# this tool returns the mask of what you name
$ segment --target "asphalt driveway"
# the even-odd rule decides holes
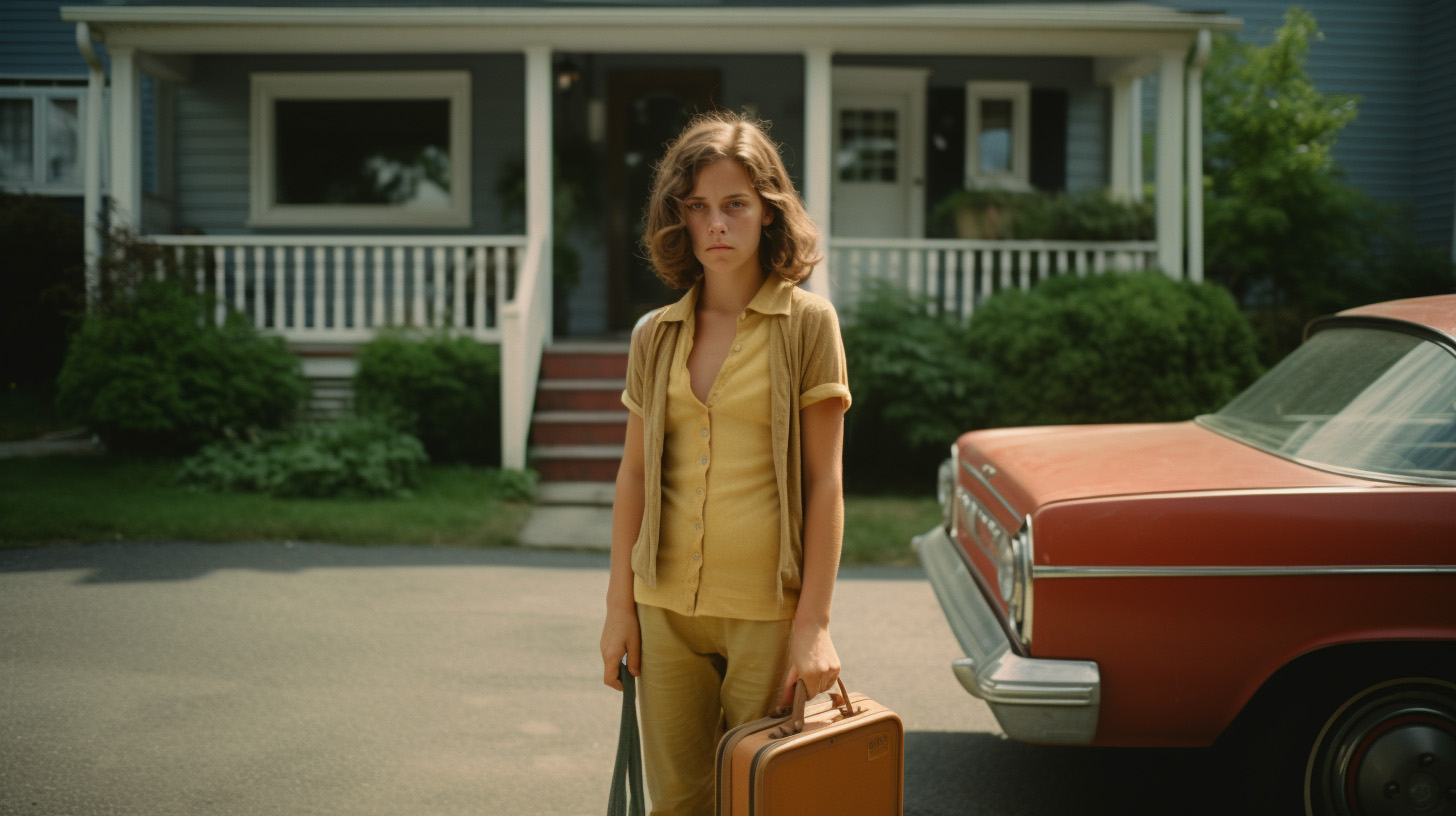
[[[0,551],[0,814],[90,816],[94,814],[347,814],[351,816],[444,816],[448,814],[591,814],[603,812],[620,698],[601,684],[597,644],[607,565],[604,555],[537,551],[343,547],[271,544],[124,544]],[[847,683],[898,710],[907,729],[907,810],[911,814],[1162,812],[1189,783],[1207,790],[1199,757],[1183,752],[1120,752],[1041,748],[1006,742],[986,708],[961,690],[947,669],[957,647],[918,568],[846,570],[835,601],[835,631]]]

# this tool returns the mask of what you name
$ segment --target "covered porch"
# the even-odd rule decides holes
[[[219,320],[229,307],[296,344],[364,342],[383,326],[406,325],[461,333],[502,345],[503,464],[523,468],[542,351],[553,340],[553,200],[559,183],[558,139],[612,112],[589,106],[584,124],[560,116],[564,54],[610,55],[619,59],[685,53],[793,60],[801,72],[766,80],[802,103],[788,129],[802,135],[785,145],[810,213],[826,231],[825,262],[805,285],[848,307],[877,280],[888,280],[929,297],[933,307],[967,318],[982,299],[1005,287],[1027,288],[1050,276],[1153,267],[1178,278],[1201,279],[1201,177],[1200,73],[1209,31],[1235,28],[1238,22],[1217,14],[1188,14],[1145,4],[1073,5],[1008,4],[964,6],[710,9],[704,8],[342,8],[79,6],[63,9],[92,68],[88,125],[86,195],[91,286],[100,246],[101,213],[166,248],[176,266],[197,269],[199,285],[217,297]],[[1152,74],[1158,81],[1155,175],[1156,237],[1152,241],[1078,242],[928,238],[922,225],[876,236],[835,215],[848,206],[840,193],[844,69],[886,58],[903,61],[919,58],[1046,58],[1083,61],[1110,99],[1104,177],[1113,196],[1136,198],[1143,191],[1141,79]],[[489,122],[478,117],[449,159],[465,179],[438,215],[372,225],[349,214],[292,222],[287,207],[260,208],[259,183],[231,193],[250,198],[247,217],[218,221],[202,234],[183,234],[186,203],[151,193],[144,173],[143,74],[161,94],[196,82],[218,59],[307,58],[310,71],[334,58],[456,59],[484,53],[511,61],[515,86],[483,87],[478,71],[467,98],[497,93],[518,101],[517,114]],[[511,218],[481,218],[479,199],[498,179],[481,175],[488,158],[477,149],[481,125],[503,132],[519,153],[524,192],[516,232],[501,227]],[[901,172],[913,185],[923,185],[925,168],[906,165]],[[252,117],[250,143],[270,137]],[[161,175],[193,172],[166,161]],[[110,71],[96,55],[96,42],[104,42]],[[908,139],[923,139],[926,133],[911,120]],[[923,207],[925,196],[916,190],[908,208]],[[475,187],[476,208],[461,204]]]

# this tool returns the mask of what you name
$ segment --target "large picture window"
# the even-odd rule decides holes
[[[252,76],[252,169],[250,226],[469,226],[469,75],[465,72],[358,72],[302,74],[257,73]]]
[[[84,86],[47,82],[43,84],[0,85],[0,188],[48,195],[80,195],[82,191],[81,139]]]
[[[1030,86],[1023,82],[969,82],[967,88],[966,186],[971,187],[1029,188],[1030,162]]]

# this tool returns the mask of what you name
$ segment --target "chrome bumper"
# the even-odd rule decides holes
[[[966,656],[951,663],[956,677],[969,692],[986,701],[1006,735],[1018,740],[1043,743],[1088,744],[1095,737],[1100,703],[1100,675],[1096,662],[1029,658],[1015,654],[1000,620],[973,577],[963,552],[940,526],[915,538],[913,544],[952,629]]]

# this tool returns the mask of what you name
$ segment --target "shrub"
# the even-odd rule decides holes
[[[927,478],[950,443],[976,417],[978,395],[971,391],[963,327],[956,320],[928,314],[925,302],[890,284],[881,284],[846,312],[843,330],[854,408],[846,416],[845,480],[854,488],[873,489],[888,483]]]
[[[498,465],[500,460],[500,368],[498,348],[467,338],[437,335],[417,336],[399,330],[385,333],[361,347],[354,381],[355,403],[361,413],[381,415],[398,428],[419,437],[432,460]]]
[[[976,311],[965,340],[975,362],[970,387],[977,393],[989,395],[975,424],[981,427],[1073,423],[1183,420],[1221,406],[1259,373],[1255,337],[1230,295],[1223,288],[1174,281],[1157,272],[1049,279],[1027,293],[1012,289],[993,296]]]
[[[216,491],[260,492],[283,497],[329,497],[353,494],[376,496],[403,495],[418,482],[419,467],[429,461],[419,440],[392,427],[378,418],[347,417],[333,422],[299,425],[287,431],[237,436],[208,445],[184,462],[176,478],[182,483]]]
[[[264,337],[238,313],[230,313],[222,327],[212,323],[207,303],[181,279],[156,280],[142,277],[125,286],[115,286],[105,303],[88,315],[72,342],[58,381],[58,410],[86,422],[116,449],[152,452],[188,452],[227,434],[252,428],[275,429],[291,418],[309,390],[296,360],[279,337]]]

